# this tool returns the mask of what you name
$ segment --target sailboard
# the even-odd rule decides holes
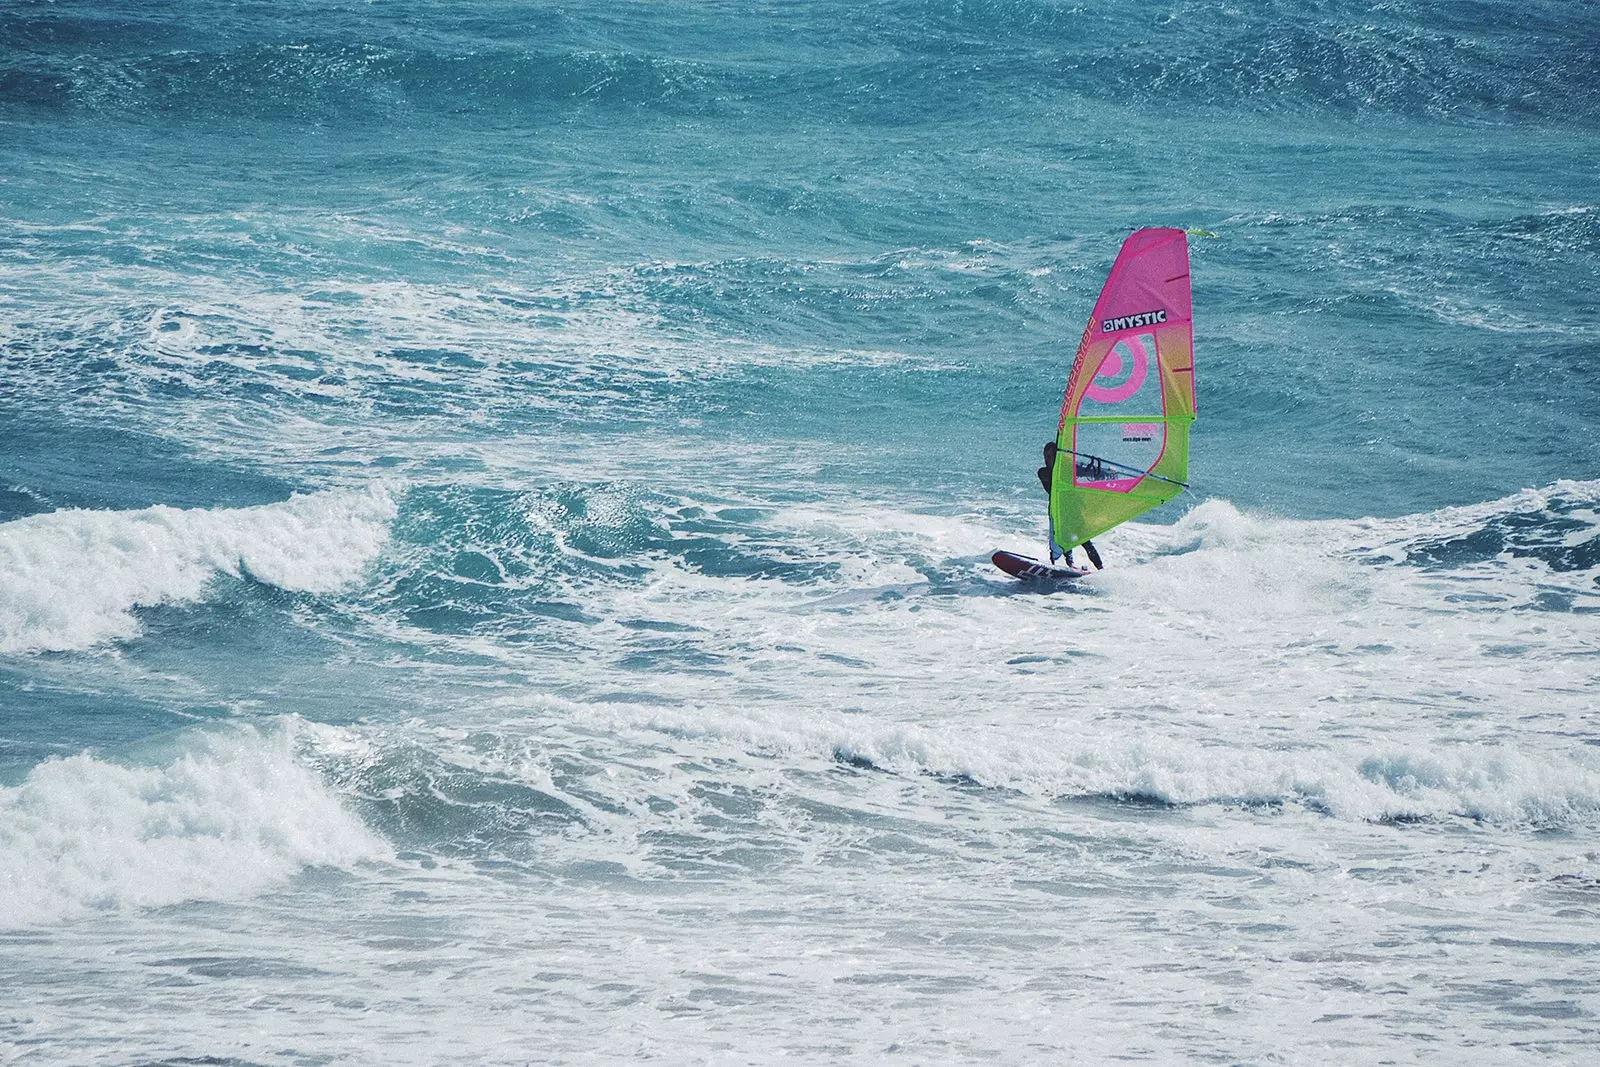
[[[1087,573],[1074,568],[1054,566],[1029,557],[1003,550],[997,550],[991,555],[991,560],[997,568],[1014,577],[1028,581],[1045,582],[1061,582],[1083,577]]]
[[[1056,458],[1050,475],[1049,511],[1052,559],[1117,526],[1178,496],[1188,485],[1189,432],[1196,415],[1190,275],[1186,231],[1172,228],[1145,228],[1126,238],[1105,282],[1071,364],[1056,435]]]

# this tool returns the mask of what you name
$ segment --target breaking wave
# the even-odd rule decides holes
[[[387,847],[342,806],[323,780],[296,759],[290,729],[268,733],[242,728],[190,735],[178,755],[166,762],[142,765],[116,763],[85,753],[36,765],[20,785],[0,789],[0,924],[11,926],[57,921],[100,911],[155,907],[193,900],[239,899],[283,882],[304,866],[346,866],[387,856]]]
[[[981,729],[908,725],[873,727],[832,715],[813,715],[803,725],[763,714],[687,715],[656,710],[634,721],[643,728],[680,738],[722,741],[755,753],[830,758],[858,768],[934,777],[1058,800],[1101,798],[1146,800],[1177,806],[1216,804],[1248,807],[1293,804],[1343,820],[1394,822],[1463,818],[1519,829],[1572,829],[1594,825],[1600,815],[1600,759],[1533,757],[1504,746],[1474,745],[1437,750],[1398,748],[1384,751],[1308,748],[1286,750],[1203,744],[1187,739],[1046,732],[1027,737]]]
[[[103,642],[134,637],[139,631],[134,608],[200,600],[212,579],[221,574],[250,577],[285,590],[325,594],[356,581],[380,552],[396,509],[386,489],[298,495],[283,503],[236,509],[178,509],[162,506],[129,512],[66,510],[29,516],[0,525],[0,650],[8,653],[86,649]]]

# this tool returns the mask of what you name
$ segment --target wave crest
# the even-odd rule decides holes
[[[116,764],[85,753],[40,764],[15,788],[0,788],[0,926],[58,921],[97,911],[156,907],[189,900],[238,899],[283,881],[305,865],[346,866],[387,855],[387,847],[346,810],[318,776],[295,759],[291,730],[269,735],[244,729],[191,736],[186,750],[166,764],[139,766]]]
[[[70,651],[138,635],[134,608],[199,600],[217,574],[251,577],[286,590],[325,594],[354,582],[381,550],[396,508],[386,489],[298,495],[283,503],[236,509],[178,509],[162,506],[129,512],[66,510],[31,516],[0,525],[0,652]]]

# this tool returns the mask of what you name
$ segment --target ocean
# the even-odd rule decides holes
[[[1600,5],[1589,1],[819,0],[809,3],[3,0],[0,31],[0,1062],[23,1064],[1143,1063],[1592,1063],[1600,1054]],[[1035,472],[1083,326],[1122,239],[1143,225],[1190,228],[1198,399],[1188,493],[1097,540],[1106,570],[1049,595],[997,572],[990,551],[1043,552],[1047,519]]]

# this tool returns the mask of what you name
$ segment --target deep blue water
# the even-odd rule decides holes
[[[1514,1047],[1577,1063],[1595,1044],[1600,778],[1594,715],[1600,624],[1600,5],[1590,2],[954,3],[10,3],[0,6],[0,973],[15,1005],[0,1014],[0,1046],[23,1063],[563,1062],[581,1060],[897,1062],[1105,1060],[1502,1062]],[[1087,313],[1122,238],[1141,225],[1190,227],[1199,397],[1189,495],[1103,541],[1110,567],[1075,593],[1038,597],[989,569],[988,549],[1042,544],[1043,504],[1032,475]]]

